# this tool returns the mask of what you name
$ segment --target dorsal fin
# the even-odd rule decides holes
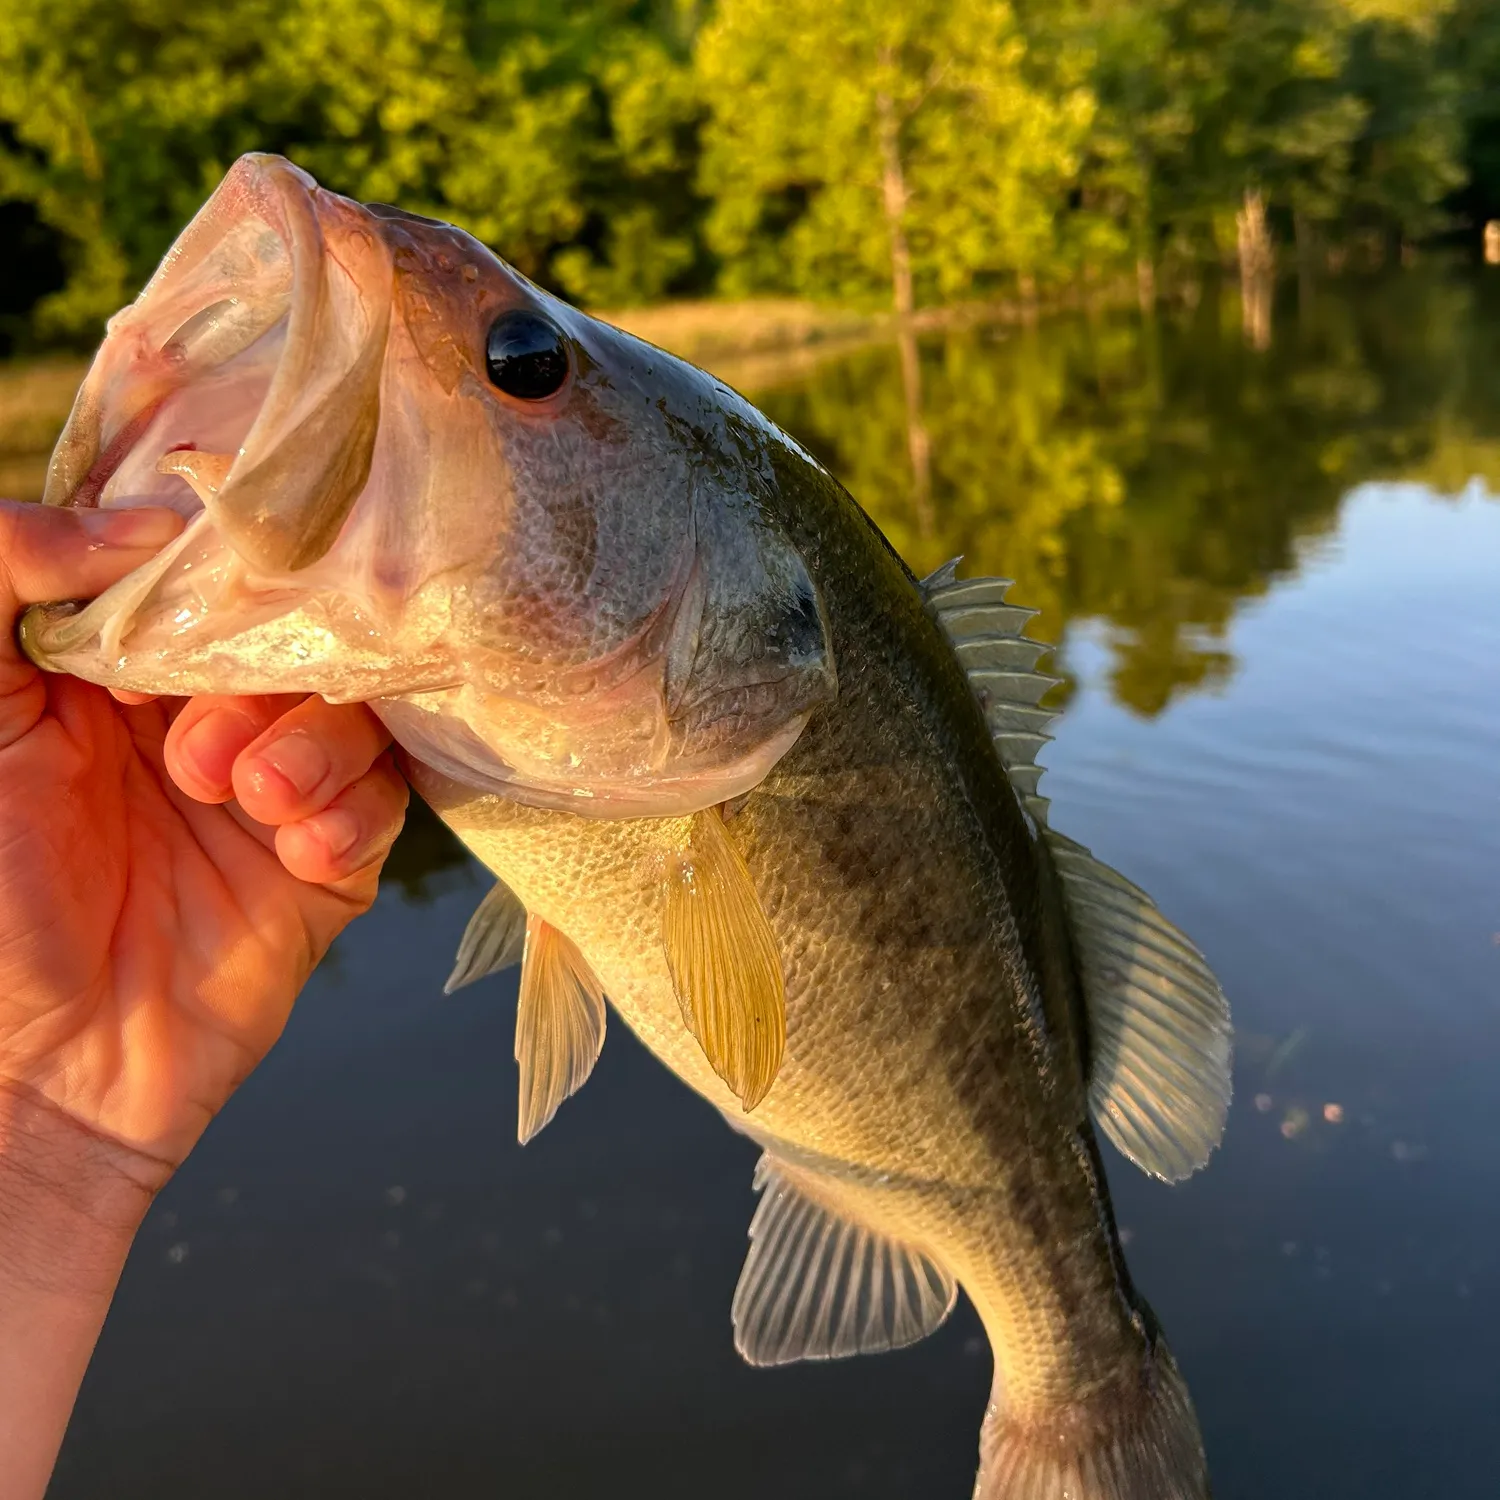
[[[1232,1037],[1227,1002],[1200,952],[1159,911],[1144,892],[1078,845],[1047,828],[1048,801],[1036,794],[1042,768],[1035,762],[1054,714],[1037,705],[1057,679],[1035,671],[1035,662],[1051,648],[1020,634],[1033,612],[1005,602],[1009,581],[994,578],[956,579],[956,558],[921,583],[928,608],[943,629],[973,686],[1012,787],[1048,841],[1060,879],[1079,967],[1090,1032],[1090,1105],[1101,1128],[1121,1152],[1150,1174],[1177,1181],[1203,1165],[1221,1137],[1230,1097]]]
[[[954,1279],[920,1252],[895,1243],[821,1205],[807,1192],[812,1174],[797,1173],[768,1153],[756,1168],[755,1187],[763,1193],[749,1229],[751,1245],[731,1306],[736,1348],[749,1364],[772,1365],[885,1351],[916,1342],[941,1326],[957,1299]]]
[[[605,1033],[606,1013],[602,987],[576,946],[554,927],[534,915],[527,920],[515,1039],[515,1054],[519,1067],[518,1140],[524,1145],[552,1119],[561,1103],[584,1085],[599,1057]]]
[[[527,917],[526,909],[507,885],[497,880],[470,919],[462,938],[453,969],[444,987],[444,993],[448,994],[520,962],[524,951]]]
[[[1046,826],[1048,802],[1036,792],[1042,771],[1035,758],[1050,736],[1045,731],[1056,715],[1038,705],[1047,691],[1061,679],[1036,671],[1036,662],[1053,648],[1026,638],[1022,632],[1036,612],[1005,601],[1012,580],[994,578],[956,579],[957,559],[951,560],[920,583],[928,608],[950,641],[980,703],[992,737],[1017,797],[1038,826]]]
[[[1090,1106],[1102,1130],[1125,1156],[1149,1173],[1171,1182],[1202,1167],[1222,1136],[1232,1089],[1232,1032],[1227,1001],[1202,955],[1138,887],[1073,841],[1049,829],[1046,836],[1061,882],[1090,1023]]]
[[[694,814],[687,843],[668,859],[663,917],[664,948],[683,1018],[714,1070],[750,1111],[763,1099],[779,1071],[785,1047],[785,988],[779,950],[743,858],[730,839],[717,806]]]

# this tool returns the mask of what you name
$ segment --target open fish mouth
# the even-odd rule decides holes
[[[322,191],[306,173],[278,157],[242,157],[179,239],[137,301],[117,315],[78,395],[49,469],[44,502],[80,506],[167,506],[189,517],[189,527],[164,553],[82,610],[54,605],[27,617],[27,647],[42,658],[63,658],[93,640],[106,658],[117,650],[140,606],[166,576],[199,566],[199,577],[173,615],[179,626],[203,614],[232,571],[241,587],[249,576],[273,591],[327,553],[367,481],[379,420],[379,390],[393,296],[391,255],[360,206]]]
[[[36,607],[22,620],[22,646],[40,666],[113,688],[160,695],[298,693],[373,704],[412,754],[539,805],[588,806],[593,816],[667,816],[709,805],[755,785],[833,690],[827,623],[801,554],[766,508],[784,438],[706,377],[557,302],[457,228],[342,199],[278,156],[240,159],[172,248],[136,302],[113,318],[53,457],[45,501],[68,506],[170,506],[188,521],[176,540],[94,600]]]

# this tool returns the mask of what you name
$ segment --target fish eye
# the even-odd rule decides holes
[[[513,310],[501,314],[491,326],[486,340],[486,361],[489,378],[498,389],[515,398],[528,401],[539,401],[556,393],[563,386],[569,371],[568,349],[563,334],[550,320],[528,310]]]

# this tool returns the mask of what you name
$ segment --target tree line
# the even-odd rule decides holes
[[[287,0],[9,0],[0,11],[0,339],[13,346],[87,340],[134,291],[231,161],[245,149],[283,151],[335,190],[460,222],[527,274],[590,306],[622,306],[687,295],[791,294],[900,311],[967,299],[1038,299],[1127,279],[1145,300],[1189,286],[1205,264],[1333,268],[1409,256],[1416,245],[1450,238],[1477,246],[1483,221],[1500,213],[1500,8],[1490,0],[902,0]]]

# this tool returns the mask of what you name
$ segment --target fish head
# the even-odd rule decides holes
[[[242,157],[175,244],[136,302],[113,318],[52,459],[45,498],[62,505],[174,507],[188,520],[178,540],[93,602],[38,607],[23,621],[22,642],[38,664],[116,688],[160,694],[305,692],[372,705],[412,757],[466,784],[599,817],[686,813],[739,795],[759,782],[836,688],[826,606],[786,525],[786,473],[815,462],[741,398],[705,373],[581,312],[538,288],[460,229],[393,208],[339,197],[278,156]]]

